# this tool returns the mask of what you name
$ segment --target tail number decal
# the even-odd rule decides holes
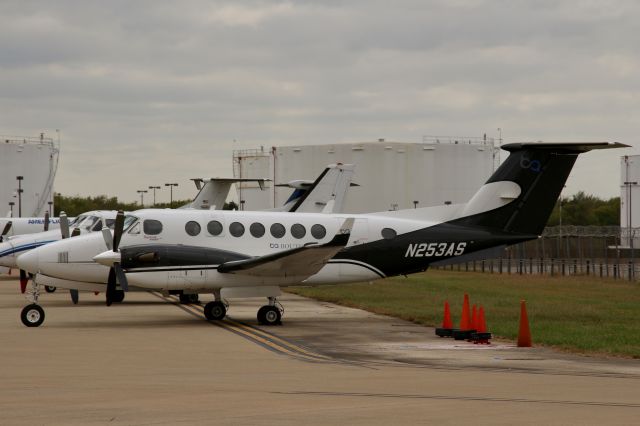
[[[466,248],[467,244],[466,242],[451,243],[445,242],[440,243],[429,243],[409,244],[404,257],[435,257],[458,256],[463,254]]]

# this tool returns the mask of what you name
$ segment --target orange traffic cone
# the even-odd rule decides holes
[[[487,331],[487,329],[484,310],[482,306],[480,306],[479,311],[478,322],[479,320],[477,331],[479,333],[483,333]]]
[[[453,328],[453,324],[451,319],[450,308],[448,302],[449,301],[445,301],[444,308],[444,315],[442,324],[442,328],[449,329]]]
[[[441,328],[436,328],[435,332],[437,336],[442,337],[452,337],[453,325],[451,318],[450,309],[448,302],[449,301],[445,301],[444,306],[444,315]]]
[[[478,314],[476,304],[472,305],[472,311],[471,320],[470,329],[475,330],[477,330],[478,326]]]
[[[525,301],[521,299],[521,308],[519,329],[517,347],[532,347],[532,341],[528,318],[527,314]]]
[[[469,330],[471,329],[470,320],[471,322],[470,313],[469,302],[469,298],[468,294],[464,294],[463,308],[462,313],[460,324],[460,330],[464,331]]]
[[[471,325],[471,321],[469,305],[469,298],[468,294],[464,294],[463,308],[462,313],[460,324],[460,328],[458,330],[454,330],[452,334],[455,340],[464,340],[470,338],[472,326]]]

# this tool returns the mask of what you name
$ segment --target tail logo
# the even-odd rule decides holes
[[[527,156],[523,155],[521,158],[520,163],[521,168],[525,169],[529,169],[535,173],[539,173],[541,170],[541,162],[538,160],[530,160]]]

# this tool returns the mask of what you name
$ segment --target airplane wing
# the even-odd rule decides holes
[[[315,274],[334,256],[347,244],[354,222],[354,218],[349,218],[343,223],[338,232],[330,242],[320,245],[313,243],[306,244],[302,247],[292,249],[244,260],[232,261],[219,265],[218,272],[271,277],[307,277]]]

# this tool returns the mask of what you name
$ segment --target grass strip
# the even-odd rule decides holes
[[[312,287],[291,287],[286,290],[293,293],[321,300],[392,316],[429,326],[439,326],[442,320],[444,300],[449,300],[455,327],[459,323],[464,293],[469,293],[471,304],[484,305],[488,329],[496,336],[515,340],[517,336],[521,299],[526,300],[534,345],[541,344],[581,353],[640,358],[640,283],[583,276],[560,277],[496,274],[434,270],[406,277],[396,277],[369,283]]]

